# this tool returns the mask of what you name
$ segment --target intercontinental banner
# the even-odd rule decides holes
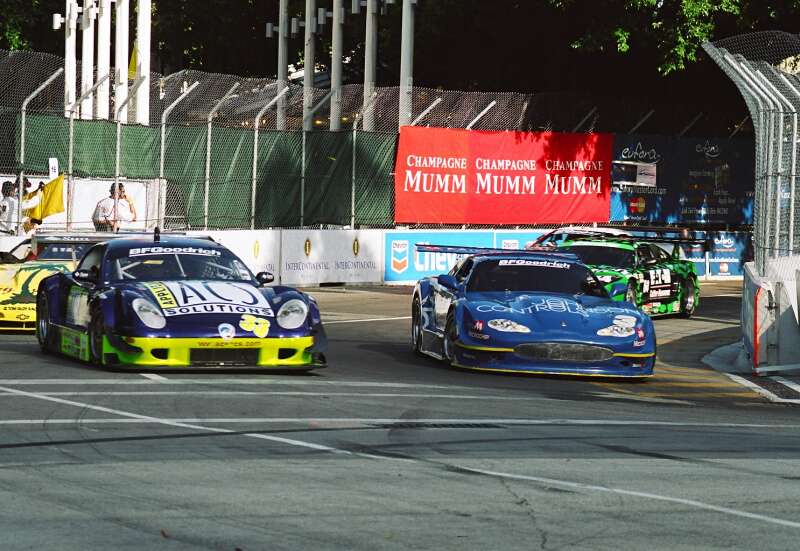
[[[395,223],[506,224],[523,224],[608,222],[610,214],[611,175],[613,134],[578,134],[483,131],[418,127],[401,127],[395,170]]]

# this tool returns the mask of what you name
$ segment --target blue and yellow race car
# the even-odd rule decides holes
[[[656,337],[652,320],[631,303],[613,301],[598,278],[572,254],[549,250],[520,251],[427,245],[418,245],[417,251],[466,255],[448,273],[421,279],[415,286],[412,301],[412,346],[416,352],[439,358],[454,366],[472,370],[643,378],[653,375],[656,351]]]
[[[290,287],[265,286],[274,279],[268,272],[252,273],[242,261],[222,245],[207,240],[169,237],[163,239],[156,233],[152,239],[120,238],[97,244],[86,252],[74,272],[58,273],[43,280],[38,289],[36,335],[44,352],[57,352],[99,365],[118,367],[157,368],[266,368],[306,370],[325,366],[326,339],[316,302],[308,295]]]

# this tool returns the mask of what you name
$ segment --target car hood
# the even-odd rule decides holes
[[[284,330],[275,321],[275,316],[284,303],[294,297],[305,301],[301,292],[282,288],[282,293],[271,287],[258,287],[251,283],[242,281],[194,280],[168,280],[170,281],[118,282],[113,285],[128,306],[138,297],[146,299],[160,308],[167,320],[167,326],[158,332],[172,336],[211,337],[295,336],[309,331],[306,324],[294,330]],[[128,322],[136,322],[137,316],[128,310]]]
[[[485,328],[492,319],[508,319],[531,329],[531,334],[517,333],[504,333],[504,335],[530,336],[534,335],[538,338],[552,338],[558,340],[589,339],[593,342],[618,342],[621,335],[632,336],[632,332],[612,329],[616,327],[641,327],[647,323],[647,316],[631,304],[624,302],[614,302],[606,298],[577,295],[538,293],[515,294],[511,293],[468,293],[468,309],[473,321],[478,320],[482,321]]]

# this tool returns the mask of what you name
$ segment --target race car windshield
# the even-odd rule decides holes
[[[582,245],[575,245],[558,248],[562,252],[568,252],[576,254],[584,264],[609,266],[619,268],[632,268],[635,264],[635,259],[634,252],[631,250],[614,247]]]
[[[131,249],[112,259],[112,279],[118,281],[143,281],[193,279],[239,281],[253,281],[253,276],[249,269],[237,258],[232,253],[215,249],[207,249],[187,247],[172,248],[164,247],[157,247],[158,253],[149,248]]]
[[[37,260],[79,260],[92,244],[88,243],[47,243],[39,245],[39,251],[37,256]]]
[[[533,292],[560,293],[576,295],[581,294],[589,294],[597,296],[604,296],[601,286],[591,272],[582,266],[557,260],[511,259],[502,259],[481,262],[475,267],[467,286],[467,292]]]

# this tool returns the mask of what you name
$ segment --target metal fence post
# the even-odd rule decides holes
[[[26,149],[26,123],[27,107],[32,100],[36,97],[54,80],[64,72],[64,67],[57,70],[28,96],[24,100],[21,107],[20,147],[19,162],[19,166],[17,218],[17,225],[16,232],[21,234],[22,220],[22,204],[24,197],[24,178]]]
[[[158,224],[163,230],[165,221],[165,210],[166,184],[164,176],[165,154],[165,127],[168,116],[180,102],[184,99],[200,84],[197,80],[190,86],[164,110],[161,117],[160,134],[159,178],[158,209]]]
[[[497,104],[496,100],[494,100],[485,108],[467,125],[466,129],[469,130],[490,110]]]
[[[793,115],[792,140],[792,165],[790,179],[790,211],[789,234],[789,240],[792,254],[795,252],[794,241],[795,196],[796,171],[797,159],[798,137],[797,133],[798,129],[798,114],[795,108]],[[796,97],[797,100],[800,100],[800,91],[785,75],[781,74],[779,76]]]
[[[251,196],[251,229],[255,229],[255,205],[257,181],[257,170],[258,148],[259,132],[260,120],[264,113],[279,101],[289,90],[289,88],[283,88],[280,92],[259,111],[256,116],[254,122],[253,158],[252,171]]]
[[[69,134],[68,157],[68,188],[67,211],[67,229],[71,229],[72,199],[72,190],[74,178],[73,173],[74,141],[74,123],[75,113],[78,107],[85,98],[94,93],[97,88],[110,77],[108,73],[101,78],[90,88],[76,100],[73,104],[68,107],[69,119]],[[22,182],[19,187],[22,188]]]
[[[212,123],[213,118],[223,103],[230,98],[238,87],[240,83],[236,82],[228,91],[214,106],[207,116],[206,160],[204,188],[204,199],[203,203],[204,211],[204,230],[208,230],[209,199],[210,183],[211,153],[211,145]]]
[[[429,112],[433,110],[442,100],[442,98],[438,97],[410,123],[410,126],[415,126],[423,119],[427,116]]]

